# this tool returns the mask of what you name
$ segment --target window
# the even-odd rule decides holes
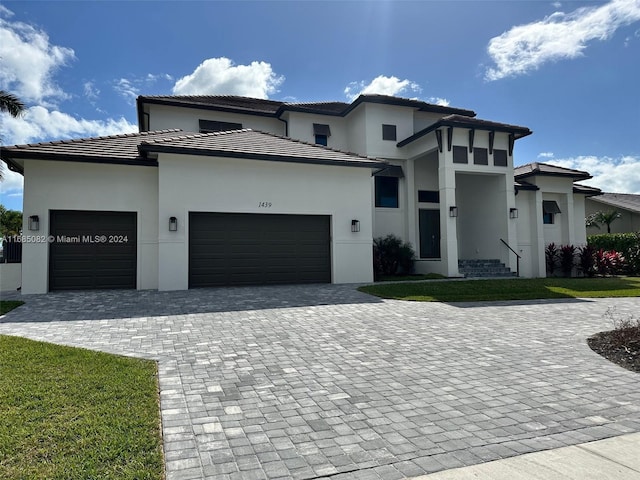
[[[326,135],[322,135],[316,134],[315,137],[315,144],[326,146],[328,145],[328,138]]]
[[[382,126],[382,139],[385,140],[396,141],[397,138],[396,125],[384,124]]]
[[[377,176],[375,178],[375,207],[394,208],[398,208],[398,201],[399,181],[397,177]]]
[[[555,214],[562,213],[556,201],[546,200],[543,203],[543,224],[555,224],[554,220]]]
[[[315,143],[319,145],[328,146],[328,137],[331,136],[330,126],[326,124],[319,124],[313,123],[313,131],[315,138]]]
[[[243,128],[242,124],[238,123],[204,120],[200,119],[199,122],[200,133],[210,133],[224,131],[238,130]]]
[[[479,165],[488,165],[488,152],[487,148],[479,148],[475,147],[473,151],[474,157],[474,164]]]
[[[431,191],[419,190],[418,193],[418,202],[423,203],[439,203],[439,191]]]
[[[506,150],[494,149],[493,155],[494,157],[494,166],[502,166],[506,167],[507,165],[507,152]]]
[[[453,163],[465,164],[468,163],[468,151],[467,147],[459,146],[453,146]]]

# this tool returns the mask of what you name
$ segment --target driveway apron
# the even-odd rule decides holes
[[[585,341],[589,335],[612,327],[607,310],[620,318],[640,311],[640,299],[614,299],[453,304],[385,301],[358,292],[354,286],[314,285],[302,286],[206,289],[175,292],[136,291],[78,292],[25,296],[25,305],[0,318],[0,333],[154,360],[158,363],[167,480],[211,478],[220,479],[397,479],[640,431],[640,384],[638,375],[612,364],[591,351]]]

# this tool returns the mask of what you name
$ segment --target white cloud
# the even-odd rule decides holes
[[[344,89],[344,93],[349,100],[352,101],[362,94],[377,94],[393,96],[397,95],[408,94],[409,92],[420,93],[422,90],[418,84],[408,79],[401,80],[394,76],[388,77],[383,75],[379,75],[368,84],[364,82],[352,82]]]
[[[558,1],[554,1],[552,4],[553,7],[556,8],[561,8],[562,4],[562,3]]]
[[[27,109],[23,116],[15,119],[7,114],[1,114],[2,124],[0,136],[5,144],[19,144],[52,139],[97,136],[136,132],[138,130],[136,125],[129,123],[125,118],[115,119],[95,120],[79,119],[65,113],[40,106],[35,106]]]
[[[0,184],[0,193],[2,196],[13,197],[22,196],[23,188],[23,176],[15,172],[9,170],[5,163],[1,161],[2,174],[3,178]]]
[[[9,18],[15,15],[14,14],[12,11],[0,4],[0,17],[4,17]]]
[[[609,157],[585,156],[581,156],[563,159],[554,159],[546,163],[589,172],[594,177],[587,181],[579,182],[581,183],[599,188],[606,192],[621,193],[629,193],[640,194],[640,156],[633,156],[629,155],[615,158]]]
[[[238,95],[259,98],[268,98],[269,95],[277,92],[277,88],[283,83],[285,77],[276,75],[269,63],[255,61],[248,65],[235,65],[229,58],[221,57],[207,59],[196,68],[194,72],[177,80],[173,88],[173,94],[180,95],[202,95],[217,94]]]
[[[130,80],[123,78],[119,78],[121,79],[116,80],[114,87],[117,93],[118,93],[127,100],[131,101],[136,99],[139,94],[136,86]]]
[[[430,98],[426,100],[428,101],[426,102],[442,106],[449,106],[451,102],[447,99],[439,97],[428,97]]]
[[[613,0],[604,5],[580,8],[570,13],[556,12],[540,21],[514,27],[499,36],[492,38],[486,50],[496,66],[486,69],[485,79],[489,81],[526,74],[537,69],[542,65],[548,62],[579,57],[587,47],[588,42],[595,40],[605,40],[612,36],[617,29],[640,20],[640,0]]]
[[[95,86],[93,82],[89,81],[83,84],[83,88],[84,94],[87,99],[92,102],[96,100],[99,96],[100,94],[100,90]]]
[[[27,102],[45,103],[58,99],[64,99],[69,97],[53,80],[52,76],[56,70],[75,58],[74,50],[68,48],[50,44],[48,34],[30,25],[20,22],[12,22],[0,17],[0,88],[14,93]],[[7,9],[3,7],[2,13],[5,17],[9,17]]]
[[[552,152],[542,152],[538,154],[538,158],[550,158],[554,157],[554,153]]]

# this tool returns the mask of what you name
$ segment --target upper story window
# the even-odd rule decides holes
[[[548,201],[544,200],[543,203],[543,224],[555,224],[555,215],[561,213],[561,211],[556,201]]]
[[[502,166],[506,167],[507,165],[507,152],[506,150],[498,149],[494,149],[493,153],[494,161],[494,166]]]
[[[382,124],[382,139],[385,140],[396,141],[397,139],[397,129],[396,125],[386,124]]]
[[[479,165],[488,165],[488,152],[487,148],[480,148],[476,147],[473,149],[474,159],[474,164]]]
[[[208,133],[224,131],[238,130],[243,128],[241,123],[205,120],[199,119],[199,127],[200,133]]]
[[[453,146],[453,163],[457,163],[464,164],[468,163],[468,151],[467,147],[461,146]]]
[[[328,146],[328,137],[331,136],[330,126],[326,124],[319,124],[313,123],[313,130],[315,138],[315,143],[319,145]]]

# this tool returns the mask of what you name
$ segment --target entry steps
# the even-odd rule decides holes
[[[512,277],[516,276],[516,272],[513,272],[497,259],[460,259],[458,262],[459,273],[467,278],[490,277]]]

